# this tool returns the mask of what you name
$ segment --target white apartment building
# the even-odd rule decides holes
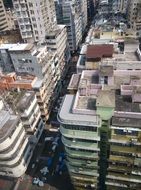
[[[58,60],[56,67],[58,68],[58,72],[60,73],[58,73],[61,77],[61,72],[62,74],[65,70],[65,66],[67,66],[70,59],[70,53],[68,44],[67,39],[67,30],[65,25],[57,25],[57,29],[47,34],[46,39],[47,47],[48,51],[52,51],[52,52],[56,53],[56,60]]]
[[[35,147],[41,135],[44,125],[40,116],[41,113],[39,109],[35,95],[33,92],[15,92],[11,92],[7,93],[5,97],[0,102],[0,158],[0,175],[14,177],[19,177],[24,174],[27,168],[29,163]]]
[[[37,76],[39,80],[34,84],[33,89],[38,92],[39,89],[43,87],[44,100],[46,103],[46,107],[42,107],[43,106],[40,99],[40,102],[42,109],[42,117],[46,116],[46,120],[47,119],[51,110],[52,104],[58,95],[61,88],[61,78],[66,70],[65,66],[67,61],[71,58],[70,57],[69,51],[66,50],[67,46],[64,46],[66,39],[66,31],[65,27],[63,27],[58,37],[58,31],[56,36],[52,35],[56,39],[51,39],[50,45],[52,49],[47,50],[47,46],[42,46],[38,47],[33,45],[34,44],[4,44],[0,46],[0,65],[1,69],[5,72],[10,72],[14,71],[17,73],[26,73],[31,74]],[[38,95],[40,98],[40,93]],[[54,52],[53,50],[54,47]]]
[[[67,0],[55,0],[55,4],[57,21],[58,24],[62,24],[66,25],[67,29],[68,40],[70,49],[72,52],[76,50],[77,50],[78,46],[82,39],[82,35],[84,34],[87,24],[88,21],[87,14],[88,7],[87,0],[69,0],[71,1]]]
[[[32,135],[29,138],[30,141],[34,144],[36,144],[38,141],[42,133],[44,126],[43,122],[41,118],[41,113],[38,102],[37,98],[35,94],[35,92],[29,91],[27,91],[22,97],[17,104],[17,111],[18,111],[21,118],[21,120],[26,131],[28,135]],[[22,93],[18,92],[17,95]]]
[[[63,22],[67,27],[68,40],[70,49],[71,51],[75,51],[78,47],[78,45],[82,39],[82,22],[81,11],[80,7],[79,2],[75,1],[65,1],[63,2],[62,3],[62,8]]]
[[[25,42],[31,42],[35,41],[36,42],[40,41],[40,43],[43,43],[45,41],[45,37],[48,32],[53,30],[56,25],[56,19],[55,10],[54,1],[46,0],[33,0],[35,1],[26,0],[28,1],[22,0],[23,1],[13,0],[13,5],[16,12],[16,14],[18,21],[21,34],[22,38]]]
[[[81,8],[81,12],[82,26],[82,34],[85,30],[88,22],[88,4],[87,0],[85,0],[81,1],[83,0],[79,0],[80,8]]]
[[[112,5],[113,7],[112,6],[113,12],[117,13],[115,12],[127,13],[127,9],[129,0],[114,0]]]
[[[46,73],[47,69],[49,65],[49,61],[55,56],[52,53],[47,51],[47,47],[45,46],[38,46],[40,47],[35,46],[32,44],[28,44],[24,43],[26,44],[3,44],[0,46],[1,58],[1,67],[4,71],[8,71],[8,68],[11,64],[11,68],[17,72],[18,73],[22,73],[24,72],[35,75],[36,76],[41,79],[43,79]],[[55,70],[54,66],[52,63],[52,72]]]
[[[3,0],[0,0],[0,31],[3,31],[8,29],[8,25],[7,20],[5,8],[3,2]]]
[[[128,9],[128,18],[131,28],[135,30],[133,31],[135,31],[137,36],[141,36],[141,0],[132,0],[132,1],[130,0],[129,6]]]

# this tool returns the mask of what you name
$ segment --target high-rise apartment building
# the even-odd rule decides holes
[[[26,73],[33,75],[37,77],[40,79],[36,84],[37,87],[32,87],[33,89],[37,88],[37,92],[41,87],[41,91],[44,95],[45,100],[46,104],[45,108],[42,108],[42,116],[48,118],[50,112],[53,104],[60,91],[61,87],[61,80],[63,73],[64,75],[66,60],[62,61],[66,46],[62,47],[62,44],[66,42],[64,41],[59,40],[60,46],[57,48],[62,48],[61,51],[63,51],[62,54],[57,54],[57,50],[53,51],[48,51],[46,46],[41,46],[37,47],[32,44],[4,44],[0,46],[0,65],[3,71],[6,72],[13,72],[13,71],[19,74]],[[60,39],[66,39],[66,36],[61,31],[62,38]],[[40,106],[44,106],[41,101]],[[56,48],[56,45],[54,45],[54,48]],[[16,80],[14,79],[13,83]],[[63,30],[64,32],[64,28],[63,26]],[[43,93],[45,90],[45,94]]]
[[[58,115],[58,119],[61,125],[60,129],[62,136],[62,141],[65,147],[66,155],[66,161],[72,181],[76,189],[98,189],[102,190],[127,189],[135,189],[139,190],[141,187],[140,173],[141,161],[140,157],[141,157],[140,129],[139,125],[140,111],[139,107],[140,103],[140,84],[140,74],[141,70],[140,57],[141,53],[137,42],[131,43],[124,43],[124,39],[119,39],[118,35],[116,36],[111,33],[110,37],[106,39],[102,38],[98,39],[93,38],[96,32],[91,29],[87,42],[82,48],[77,65],[78,74],[74,74],[71,79],[68,89],[70,94],[66,95],[62,104],[62,106]],[[102,37],[104,36],[104,32],[102,31]]]
[[[68,39],[70,50],[73,51],[77,50],[80,40],[81,42],[82,36],[82,29],[80,13],[80,9],[79,4],[78,4],[74,1],[75,2],[70,1],[66,1],[62,3],[62,7],[63,23],[66,25],[67,29]]]
[[[40,108],[42,120],[45,122],[48,120],[51,109],[51,104],[49,92],[51,94],[47,88],[46,84],[43,81],[43,80],[37,78],[36,76],[27,74],[22,74],[16,75],[16,73],[14,73],[2,74],[1,72],[0,77],[0,90],[7,91],[12,89],[25,90],[31,90],[35,92],[36,94],[37,100]]]
[[[84,34],[86,27],[88,23],[88,1],[86,0],[81,1],[83,0],[79,0],[81,14],[82,20],[82,36]],[[92,7],[92,4],[91,5]]]
[[[53,52],[56,56],[56,60],[58,60],[57,66],[59,69],[60,76],[64,76],[66,71],[67,71],[68,64],[70,60],[70,52],[67,35],[67,29],[65,25],[57,25],[57,29],[48,33],[46,36],[46,42],[48,51],[49,51]]]
[[[83,35],[87,25],[88,20],[87,17],[87,2],[86,0],[72,1],[67,0],[69,1],[59,0],[61,1],[55,1],[56,12],[57,20],[58,24],[62,24],[66,25],[67,29],[68,40],[70,49],[72,51],[78,50],[77,49],[82,39],[82,35]]]
[[[56,26],[56,17],[55,10],[54,1],[46,0],[37,0],[30,2],[32,1],[26,0],[28,1],[22,0],[24,1],[13,0],[13,5],[16,12],[16,14],[18,21],[19,26],[21,33],[22,39],[26,42],[33,42],[33,41],[42,43],[45,42],[45,37],[48,32],[53,30]]]
[[[112,6],[113,12],[116,13],[116,12],[125,13],[126,15],[127,11],[129,0],[115,0],[114,2],[113,0]]]
[[[128,18],[131,28],[135,31],[137,36],[140,37],[141,37],[141,1],[139,0],[135,0],[133,1],[129,1],[128,12]]]
[[[34,92],[28,91],[24,91],[18,92],[14,91],[10,91],[5,93],[4,92],[0,95],[1,99],[0,104],[0,167],[0,175],[4,176],[13,177],[18,177],[22,176],[25,172],[27,168],[33,153],[33,151],[42,133],[44,126],[44,124],[41,118],[41,114],[37,100]]]
[[[5,8],[3,2],[3,0],[0,0],[0,31],[8,30],[8,26],[6,14]]]

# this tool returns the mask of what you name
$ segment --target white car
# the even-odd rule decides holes
[[[57,145],[53,145],[52,150],[54,152],[55,152]]]
[[[40,171],[43,175],[47,175],[45,174],[49,173],[49,171],[47,167],[45,167],[41,169]]]
[[[44,185],[43,181],[40,180],[38,184],[40,187],[43,187]]]
[[[52,137],[47,137],[43,140],[48,141],[53,141],[55,139]]]
[[[33,163],[31,167],[33,169],[35,167],[35,163]]]
[[[49,131],[54,132],[58,132],[59,130],[59,128],[50,128]]]
[[[52,141],[52,145],[54,145],[58,146],[58,143],[54,141],[53,143]]]
[[[32,183],[36,185],[38,184],[40,180],[38,179],[40,178],[33,178],[33,179]]]

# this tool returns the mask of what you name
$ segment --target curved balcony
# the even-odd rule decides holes
[[[93,140],[100,141],[100,137],[98,136],[98,132],[89,131],[85,131],[77,130],[66,129],[62,126],[60,126],[60,131],[63,136],[70,138],[75,138],[82,139]]]
[[[76,174],[78,175],[75,174],[72,174],[71,177],[72,181],[73,180],[83,181],[84,183],[84,181],[93,183],[97,183],[97,177],[93,177],[91,178],[88,176],[83,176],[80,174],[81,175]]]
[[[90,121],[86,121],[72,120],[64,119],[60,117],[60,115],[57,116],[59,122],[63,124],[67,124],[78,125],[87,125],[92,126],[97,125],[97,122],[93,121],[94,122]]]
[[[93,150],[99,151],[98,144],[98,143],[83,142],[78,142],[76,141],[74,142],[65,138],[66,137],[62,137],[62,141],[65,146],[78,149]]]
[[[81,160],[77,159],[67,158],[67,162],[68,162],[72,165],[80,167],[86,168],[90,169],[88,168],[95,169],[97,170],[98,168],[98,161],[90,161],[86,160],[88,161],[84,160]]]
[[[79,157],[86,159],[94,159],[92,160],[97,159],[98,159],[98,153],[86,152],[84,151],[80,151],[76,150],[78,151],[74,150],[70,150],[69,148],[65,147],[65,149],[66,153],[72,156],[72,157],[81,158]]]
[[[67,166],[70,172],[77,174],[87,175],[91,176],[95,176],[98,177],[99,175],[97,170],[89,169],[84,169],[81,167],[75,166],[77,167],[73,166],[70,166],[67,162]]]

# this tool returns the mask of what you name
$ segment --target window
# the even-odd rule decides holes
[[[92,131],[97,132],[97,127],[93,126],[85,126],[71,125],[63,125],[64,128],[72,130],[76,130],[87,131]]]

